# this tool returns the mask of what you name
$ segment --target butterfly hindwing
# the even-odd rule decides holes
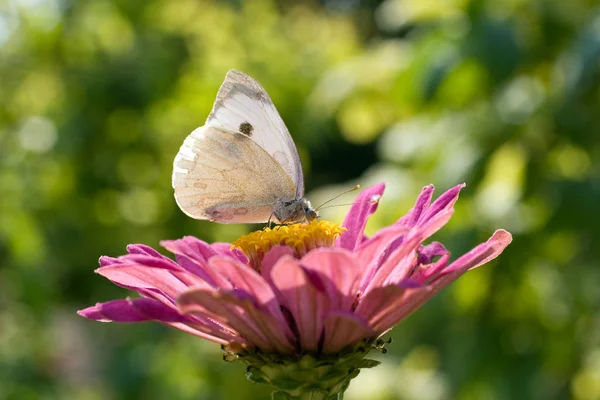
[[[295,186],[283,168],[259,145],[242,133],[230,132],[211,126],[203,126],[192,132],[185,140],[175,159],[172,180],[176,200],[181,209],[190,216],[197,219],[205,219],[225,223],[253,223],[266,222],[269,218],[277,199],[295,199]]]

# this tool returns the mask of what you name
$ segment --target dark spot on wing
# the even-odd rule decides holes
[[[254,128],[249,122],[244,122],[240,124],[239,129],[240,132],[249,137],[251,137],[253,132]]]

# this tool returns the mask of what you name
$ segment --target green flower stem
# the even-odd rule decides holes
[[[315,391],[304,392],[297,396],[290,395],[285,392],[281,391],[277,391],[272,394],[272,400],[343,400],[343,392],[336,395],[330,396],[327,392],[318,390],[313,390]]]

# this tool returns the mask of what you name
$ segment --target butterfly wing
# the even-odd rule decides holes
[[[186,138],[175,159],[172,180],[176,200],[182,211],[193,218],[209,220],[224,223],[256,223],[265,222],[269,219],[277,199],[294,199],[295,189],[293,182],[284,170],[265,150],[244,134],[236,132],[230,132],[211,126],[203,126],[195,130]]]
[[[296,198],[304,197],[304,186],[302,168],[295,144],[278,112],[265,90],[257,81],[241,72],[230,70],[227,74],[224,82],[219,90],[214,106],[206,121],[206,125],[222,128],[227,131],[240,132],[249,137],[275,159],[292,180],[296,189]]]

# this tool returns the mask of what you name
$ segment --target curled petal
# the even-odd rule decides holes
[[[458,199],[461,189],[467,185],[463,183],[456,186],[448,190],[438,197],[434,202],[419,218],[418,223],[421,224],[432,218],[438,214],[444,211],[452,209],[454,205]]]
[[[475,268],[489,262],[501,254],[506,247],[512,242],[512,235],[506,231],[501,229],[494,232],[494,234],[485,243],[481,244],[455,261],[442,271],[441,275],[447,275],[458,271],[462,273]]]
[[[424,264],[430,264],[433,260],[433,258],[438,257],[444,256],[450,253],[448,251],[440,242],[434,242],[425,246],[421,246],[418,250],[418,259],[419,263]]]
[[[146,245],[140,244],[131,244],[126,247],[126,248],[129,254],[133,254],[146,255],[151,257],[160,258],[166,258],[157,251],[151,247]]]
[[[363,239],[363,232],[369,217],[375,212],[378,206],[378,202],[384,191],[386,185],[382,183],[368,188],[361,192],[351,207],[342,225],[348,230],[338,239],[339,246],[348,250],[354,250],[360,244]]]
[[[487,242],[480,245],[454,262],[429,284],[421,288],[408,290],[398,298],[390,308],[390,312],[383,318],[379,322],[376,331],[383,333],[410,315],[445,287],[451,283],[467,271],[490,261],[498,256],[510,243],[512,239],[511,235],[507,232],[503,230],[497,230]]]
[[[440,229],[449,220],[453,213],[453,210],[445,210],[409,232],[406,236],[402,244],[391,254],[386,259],[384,263],[379,267],[366,287],[365,293],[374,288],[401,281],[409,276],[416,261],[416,249],[422,242]]]
[[[421,192],[416,201],[414,206],[405,217],[401,218],[397,223],[401,223],[409,227],[416,225],[419,220],[429,206],[434,192],[434,186],[430,184],[430,185],[424,187]]]
[[[101,256],[99,259],[99,264],[101,267],[118,264],[119,264],[123,263],[117,258],[106,256]]]

